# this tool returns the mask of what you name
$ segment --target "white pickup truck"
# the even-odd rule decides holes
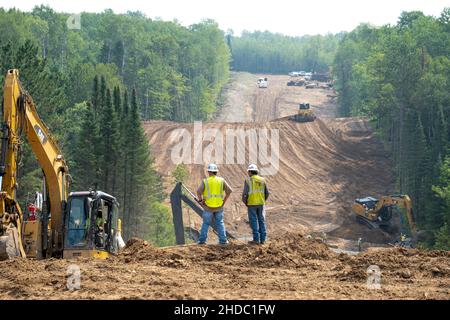
[[[267,88],[268,83],[268,79],[266,78],[259,78],[257,82],[258,88]]]

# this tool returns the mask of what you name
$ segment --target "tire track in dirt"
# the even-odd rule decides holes
[[[224,106],[216,120],[203,124],[203,130],[216,129],[224,137],[227,129],[244,130],[258,129],[279,130],[279,142],[280,152],[278,173],[267,178],[271,192],[271,196],[267,206],[267,214],[269,235],[282,231],[329,232],[348,239],[356,239],[362,236],[366,240],[372,242],[386,242],[386,234],[368,230],[356,223],[350,213],[350,207],[355,198],[367,195],[378,195],[390,193],[393,183],[389,169],[391,165],[383,150],[383,146],[374,136],[367,121],[359,118],[334,119],[335,109],[335,95],[332,90],[320,89],[306,89],[302,87],[286,87],[289,76],[255,75],[244,73],[233,73],[226,97]],[[171,161],[171,150],[179,141],[180,129],[185,129],[193,137],[193,124],[182,124],[163,121],[151,121],[144,124],[155,158],[156,167],[163,177],[168,191],[174,186],[170,174],[175,166]],[[245,149],[246,161],[242,164],[222,164],[219,160],[220,174],[226,178],[235,190],[226,208],[226,221],[229,231],[242,235],[249,235],[246,208],[240,201],[248,160],[249,148],[246,143]],[[305,123],[296,123],[287,119],[287,115],[295,113],[300,102],[308,102],[319,117],[315,122]],[[195,190],[199,182],[206,174],[203,164],[188,164],[187,168],[189,173],[189,178],[186,184]],[[260,77],[269,77],[268,88],[257,88],[256,81]],[[191,215],[192,224],[198,228],[202,221]],[[208,143],[204,142],[202,147],[206,147]],[[238,162],[235,154],[234,163]],[[250,105],[252,112],[247,111]]]
[[[387,169],[390,165],[388,159],[380,155],[373,161],[372,156],[380,151],[381,145],[376,140],[362,119],[348,119],[336,121],[324,118],[310,123],[298,123],[285,119],[281,119],[265,123],[203,123],[204,130],[217,128],[224,136],[227,128],[248,130],[265,128],[279,130],[280,144],[279,170],[275,175],[266,177],[272,194],[268,206],[268,224],[269,234],[284,230],[288,231],[329,232],[338,228],[348,216],[350,207],[355,197],[367,194],[382,194],[391,182]],[[144,124],[146,133],[150,139],[156,166],[166,181],[170,182],[170,173],[175,166],[171,161],[171,150],[178,141],[173,137],[180,136],[179,129],[184,129],[193,136],[193,124],[174,124],[170,122],[151,121]],[[235,190],[226,209],[226,222],[230,231],[243,235],[250,233],[246,222],[246,209],[240,200],[243,183],[246,173],[247,160],[245,164],[219,164],[221,175],[227,179]],[[186,184],[194,190],[206,173],[203,164],[186,165],[190,176]],[[359,137],[353,136],[351,127],[357,124],[361,129],[366,128],[367,132]],[[166,184],[168,192],[173,184]],[[248,143],[244,152],[248,155]],[[197,227],[201,221],[196,221]],[[346,237],[351,237],[351,231]],[[364,156],[371,155],[370,159]]]
[[[280,130],[280,164],[278,173],[267,178],[271,191],[267,216],[269,231],[269,242],[262,246],[253,246],[234,241],[228,246],[201,246],[193,245],[156,248],[143,240],[131,238],[123,252],[106,260],[79,258],[74,261],[63,259],[34,260],[18,258],[10,261],[0,261],[0,299],[266,299],[448,299],[450,295],[450,252],[441,251],[407,250],[400,248],[367,248],[375,243],[385,242],[385,237],[355,223],[349,213],[354,198],[370,194],[379,195],[391,191],[390,163],[381,144],[374,136],[367,121],[359,118],[333,119],[333,103],[325,92],[297,88],[281,89],[286,77],[269,76],[269,87],[279,81],[275,99],[262,99],[267,105],[255,106],[256,110],[269,110],[255,122],[249,110],[257,76],[246,74],[234,74],[236,81],[230,86],[228,103],[221,112],[220,121],[203,124],[206,129],[218,129],[222,134],[228,128],[244,130],[262,128]],[[164,179],[164,184],[168,192],[173,186],[171,172],[175,166],[170,159],[172,150],[179,140],[185,128],[192,135],[193,125],[163,121],[151,121],[144,124],[157,168]],[[221,175],[228,179],[235,191],[226,207],[226,222],[228,230],[241,235],[249,234],[245,206],[239,201],[247,164],[220,164]],[[363,244],[367,251],[355,256],[333,252],[319,239],[304,236],[298,232],[328,232],[342,248],[350,248],[355,244],[348,240],[363,236],[367,242]],[[320,117],[314,123],[298,123],[285,119],[272,118],[296,112],[296,103],[309,100]],[[367,289],[367,267],[376,264],[382,270],[382,290]],[[67,267],[74,263],[81,269],[81,290],[67,290]],[[189,173],[188,186],[195,187],[205,174],[205,164],[192,164],[187,166]],[[201,221],[191,214],[193,228],[199,228]]]

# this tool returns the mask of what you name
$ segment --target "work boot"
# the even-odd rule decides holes
[[[260,243],[257,241],[252,240],[247,242],[249,243],[247,244],[253,245],[257,245]]]
[[[226,245],[230,243],[229,242],[228,239],[226,242],[221,242],[218,244],[222,245]]]

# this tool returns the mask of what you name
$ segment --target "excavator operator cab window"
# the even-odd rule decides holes
[[[94,237],[95,247],[99,249],[104,249],[105,247],[106,238],[107,234],[105,231],[105,227],[108,216],[108,209],[107,207],[102,199],[98,199],[97,202],[97,209],[95,213],[94,222],[95,223],[94,232],[95,232]]]
[[[66,225],[65,230],[65,248],[89,249],[104,250],[110,252],[116,252],[118,247],[116,236],[118,227],[117,223],[118,215],[118,206],[117,201],[109,196],[90,194],[86,192],[80,192],[80,194],[76,194],[69,197],[67,209],[68,209],[65,220]]]
[[[117,219],[117,206],[114,202],[101,198],[97,200],[97,206],[93,206],[97,208],[95,215],[95,227],[94,244],[97,249],[104,249],[111,252],[114,252],[114,238],[117,227],[115,222]]]
[[[68,223],[66,234],[66,247],[82,247],[86,246],[87,242],[87,237],[89,221],[89,212],[87,202],[85,197],[74,197],[69,200]]]

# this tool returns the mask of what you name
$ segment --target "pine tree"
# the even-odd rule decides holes
[[[120,87],[114,87],[113,97],[114,103],[113,101],[114,108],[113,109],[114,116],[114,120],[112,120],[112,128],[116,131],[115,136],[113,140],[111,148],[114,155],[113,162],[112,166],[111,189],[112,194],[119,194],[119,184],[121,172],[120,171],[120,158],[121,160],[123,155],[122,148],[122,142],[123,138],[122,136],[120,124],[121,110],[121,104]]]
[[[99,84],[99,80],[98,75],[95,75],[93,83],[92,95],[91,100],[91,105],[93,109],[93,114],[95,118],[97,118],[98,112],[98,107],[100,104],[100,99]]]
[[[117,66],[119,70],[120,74],[123,74],[123,70],[125,62],[125,51],[123,41],[119,40],[120,41],[117,41],[114,47],[112,55],[112,60]]]
[[[113,180],[116,173],[115,170],[120,140],[119,137],[119,126],[116,113],[111,100],[111,94],[109,88],[106,91],[106,99],[105,104],[102,110],[100,126],[101,145],[102,161],[102,189],[110,193],[114,193]]]
[[[126,150],[127,156],[127,190],[126,194],[127,200],[126,209],[128,213],[128,232],[132,235],[138,235],[140,226],[146,218],[152,214],[151,205],[156,201],[161,201],[162,187],[160,180],[152,165],[153,165],[150,155],[149,145],[142,125],[136,91],[133,89],[131,99],[131,108],[129,113],[127,137],[125,139],[127,142]]]
[[[74,153],[74,159],[77,164],[77,169],[74,176],[74,182],[78,189],[87,190],[91,188],[98,189],[99,181],[99,161],[97,157],[98,147],[93,141],[97,141],[99,136],[98,126],[94,116],[95,112],[91,103],[88,103],[88,108],[83,119],[82,126],[78,139],[77,148],[78,152]]]
[[[128,93],[125,89],[123,103],[120,116],[120,134],[121,138],[120,143],[121,143],[120,158],[118,169],[120,173],[119,178],[123,212],[124,224],[124,236],[128,236],[127,235],[129,228],[129,210],[128,206],[129,200],[128,193],[129,195],[129,154],[128,150],[129,146],[129,110]]]

